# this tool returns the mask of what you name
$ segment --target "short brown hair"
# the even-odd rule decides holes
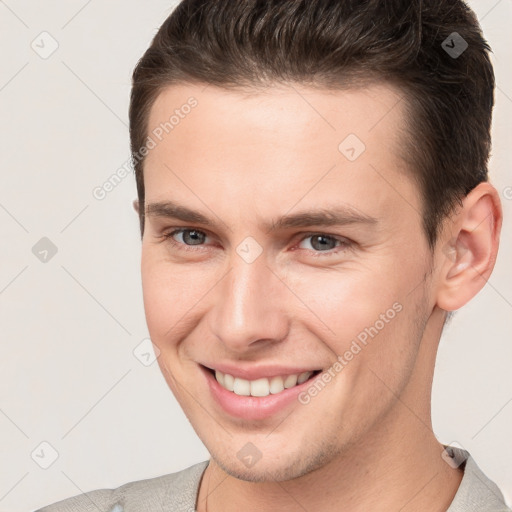
[[[491,145],[490,132],[495,80],[487,45],[473,11],[460,0],[183,0],[161,26],[148,49],[135,67],[129,114],[132,157],[134,163],[140,210],[141,235],[144,229],[144,201],[143,160],[139,152],[147,139],[149,111],[159,93],[168,85],[184,83],[208,83],[226,88],[253,87],[275,83],[295,82],[314,87],[345,88],[383,80],[395,85],[403,92],[407,113],[407,136],[402,153],[422,194],[423,226],[430,248],[434,248],[443,220],[477,184],[488,179],[487,164]]]

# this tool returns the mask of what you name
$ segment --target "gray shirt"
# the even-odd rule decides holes
[[[179,472],[149,479],[131,482],[114,489],[100,489],[72,497],[40,509],[35,512],[194,512],[201,478],[209,462],[204,461]],[[497,486],[484,475],[467,451],[452,447],[448,453],[453,456],[455,468],[463,460],[464,475],[458,490],[447,512],[512,512],[504,503],[503,497]]]

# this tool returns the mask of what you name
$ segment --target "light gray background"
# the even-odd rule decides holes
[[[209,457],[165,384],[156,363],[145,367],[132,352],[147,336],[141,292],[139,223],[131,204],[137,193],[131,174],[101,201],[94,198],[91,191],[106,181],[129,157],[127,114],[131,70],[174,5],[170,0],[72,0],[0,0],[0,159],[0,234],[1,238],[0,299],[1,352],[0,371],[0,511],[23,512],[92,489],[118,486],[127,482],[177,471]],[[512,93],[510,24],[512,20],[512,0],[472,1],[493,50],[497,84],[491,180],[501,193],[505,214],[502,242],[496,269],[483,291],[457,314],[443,337],[436,371],[433,402],[435,431],[444,443],[457,442],[471,452],[484,471],[512,498],[512,373],[512,272],[512,217],[510,149]],[[48,237],[57,247],[58,253],[43,264],[31,250],[42,237]],[[31,48],[32,41],[39,52],[49,51],[53,43],[45,31],[60,45],[46,60]],[[48,470],[38,465],[50,462],[52,450],[41,443],[48,442],[59,454]]]

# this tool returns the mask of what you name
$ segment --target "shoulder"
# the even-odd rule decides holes
[[[498,486],[485,475],[468,452],[460,448],[452,447],[446,447],[450,452],[450,457],[454,460],[457,465],[464,463],[464,475],[458,490],[447,512],[512,512],[506,505],[502,494]]]
[[[205,461],[178,472],[149,479],[131,482],[114,489],[98,489],[68,498],[40,509],[35,512],[150,512],[157,509],[162,512],[175,511],[192,512],[195,508],[195,503],[200,480],[209,462]]]

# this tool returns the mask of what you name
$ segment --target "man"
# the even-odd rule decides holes
[[[134,71],[130,113],[130,135],[137,182],[142,241],[142,280],[147,323],[163,375],[212,458],[178,473],[87,493],[42,509],[46,512],[77,511],[340,511],[509,511],[498,488],[484,475],[465,449],[442,446],[431,429],[430,395],[437,348],[447,316],[467,303],[485,284],[495,265],[502,219],[499,196],[487,177],[494,78],[485,41],[472,11],[461,1],[246,0],[184,0],[164,23]]]

